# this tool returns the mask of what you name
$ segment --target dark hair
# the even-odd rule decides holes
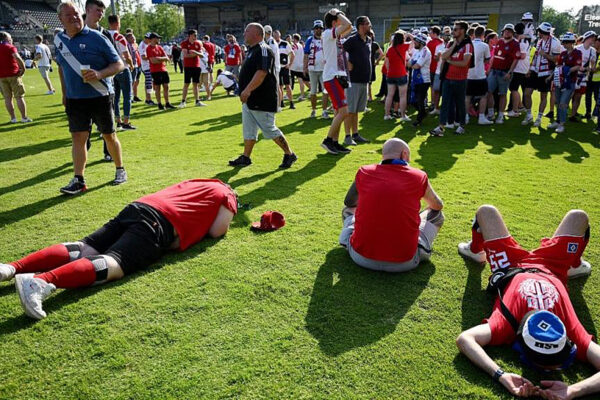
[[[486,28],[484,32],[484,36],[488,37],[487,36],[487,35],[495,31],[492,30],[494,29]]]
[[[210,36],[208,35],[204,35],[203,40],[206,41],[210,41]]]
[[[439,36],[441,33],[441,28],[438,26],[432,26],[431,28],[431,32],[434,33]]]
[[[217,71],[217,75],[221,74],[223,71],[222,69],[218,69]]]
[[[43,37],[41,35],[37,35],[36,34],[35,39],[41,42],[43,41]]]
[[[399,31],[396,31],[393,36],[392,42],[392,46],[400,45],[404,43],[405,40],[404,33]]]
[[[86,10],[89,6],[94,5],[98,6],[100,8],[106,8],[106,6],[104,2],[100,0],[86,0],[85,6]]]
[[[329,29],[332,28],[332,23],[338,19],[337,15],[335,16],[332,15],[328,12],[327,12],[324,17],[324,22],[325,28]]]
[[[292,36],[293,38],[294,39],[295,39],[299,41],[301,40],[301,38],[300,34],[296,33]]]
[[[358,16],[355,21],[355,25],[357,28],[358,30],[358,26],[364,23],[369,19],[368,16]]]
[[[480,37],[484,36],[485,28],[482,26],[477,26],[479,27],[475,28],[474,33],[475,37]]]
[[[475,29],[476,28],[472,27],[467,30],[467,34],[468,36],[472,36],[474,34],[475,30]]]
[[[197,35],[197,30],[193,29],[191,29],[187,31],[187,34],[190,35]]]
[[[496,32],[494,31],[493,31],[489,33],[485,36],[485,42],[488,43],[489,43],[490,40],[498,36]]]
[[[462,20],[459,20],[454,22],[454,25],[457,26],[462,29],[466,32],[468,30],[469,26],[467,22]]]
[[[126,34],[133,34],[133,29],[131,28],[127,28],[125,31]]]
[[[515,32],[518,36],[519,35],[524,33],[525,26],[522,22],[518,22],[520,23],[515,24]]]
[[[109,15],[108,18],[108,23],[110,24],[114,24],[119,22],[119,20],[120,20],[118,15]]]
[[[474,22],[470,24],[470,28],[475,28],[481,25],[477,22]]]

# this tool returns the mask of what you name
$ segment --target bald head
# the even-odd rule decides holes
[[[382,159],[401,159],[408,162],[410,159],[410,150],[408,144],[402,140],[398,138],[393,138],[386,141],[383,146],[382,153]]]

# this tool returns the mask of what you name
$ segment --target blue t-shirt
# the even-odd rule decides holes
[[[97,31],[84,27],[82,31],[72,38],[63,32],[56,35],[55,39],[56,53],[56,61],[61,67],[65,83],[66,97],[70,99],[82,99],[106,96],[114,93],[112,78],[106,78],[94,82],[84,83],[80,69],[80,65],[89,65],[91,69],[99,71],[105,68],[110,64],[119,62],[120,58],[115,49],[106,37]]]

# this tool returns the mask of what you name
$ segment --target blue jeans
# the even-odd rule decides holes
[[[556,88],[555,91],[556,104],[558,109],[557,114],[559,123],[563,124],[566,122],[569,104],[571,98],[573,94],[574,90],[573,88],[569,89],[564,89]]]
[[[466,108],[465,101],[467,80],[451,80],[445,79],[442,83],[442,103],[440,113],[440,122],[443,126],[447,123],[452,112],[451,110],[456,109],[456,112],[454,121],[462,125],[466,124],[465,123]]]
[[[116,118],[120,118],[120,109],[119,105],[121,92],[123,93],[123,108],[124,118],[128,119],[130,115],[131,107],[132,79],[131,72],[127,67],[121,72],[114,76],[114,89],[115,93],[114,100],[114,112]]]

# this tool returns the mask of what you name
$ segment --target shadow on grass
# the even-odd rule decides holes
[[[582,278],[570,280],[568,283],[569,295],[579,320],[588,333],[592,334],[597,339],[597,333],[591,313],[583,296],[583,289],[589,277],[590,276]]]
[[[586,158],[590,156],[577,141],[573,140],[568,132],[560,134],[555,133],[548,130],[544,130],[540,129],[540,134],[536,135],[534,134],[530,135],[532,147],[536,150],[536,157],[543,159],[550,159],[552,155],[562,155],[566,154],[563,158],[570,163],[581,163]],[[596,136],[595,134],[586,132],[584,136]],[[582,135],[578,135],[582,139],[583,139]]]
[[[5,187],[0,188],[0,196],[15,191],[43,182],[47,181],[66,174],[72,172],[72,162],[68,162],[64,164],[57,167],[41,173],[35,176]]]
[[[435,269],[433,263],[425,262],[413,271],[395,274],[376,272],[363,269],[354,264],[343,247],[338,247],[327,254],[324,264],[320,267],[316,277],[305,321],[308,332],[318,340],[321,350],[327,355],[336,356],[353,349],[374,343],[395,331],[397,323],[401,320],[427,285]]]
[[[286,135],[293,134],[291,133],[310,134],[314,133],[318,130],[331,125],[332,119],[314,118],[307,117],[303,118],[283,126],[279,126],[280,130]],[[343,126],[342,129],[343,132]]]
[[[471,134],[449,137],[435,137],[431,136],[421,143],[419,149],[416,153],[419,157],[416,161],[421,165],[423,170],[427,173],[430,179],[435,178],[439,173],[451,169],[458,159],[458,155],[465,153],[468,149],[473,149],[479,144],[479,137]]]
[[[63,307],[95,294],[104,288],[114,288],[128,283],[133,280],[155,271],[166,265],[193,258],[203,253],[210,247],[218,243],[223,238],[207,238],[182,253],[173,252],[169,253],[160,261],[142,270],[138,271],[119,280],[103,285],[71,290],[61,290],[55,295],[47,299],[44,304],[44,309],[51,318],[51,313],[58,311]],[[25,328],[31,327],[37,322],[23,314],[11,319],[0,322],[0,336],[13,333]],[[17,294],[13,284],[0,289],[0,294],[11,292]],[[202,282],[195,282],[196,287],[202,285]]]
[[[0,149],[0,163],[3,162],[10,161],[52,150],[64,147],[71,146],[72,142],[70,135],[66,134],[66,138],[57,139],[35,144],[9,148],[4,149]]]
[[[216,131],[234,127],[242,124],[242,119],[241,112],[229,115],[225,115],[214,118],[209,119],[205,119],[201,121],[193,123],[192,125],[196,126],[200,126],[204,128],[194,131],[190,131],[185,134],[188,135],[194,135],[212,131]]]
[[[483,319],[490,315],[494,299],[493,295],[488,293],[486,290],[481,288],[482,284],[482,271],[490,271],[486,266],[469,260],[465,260],[465,266],[468,271],[468,275],[462,302],[462,329],[465,330],[475,326],[481,324]]]

